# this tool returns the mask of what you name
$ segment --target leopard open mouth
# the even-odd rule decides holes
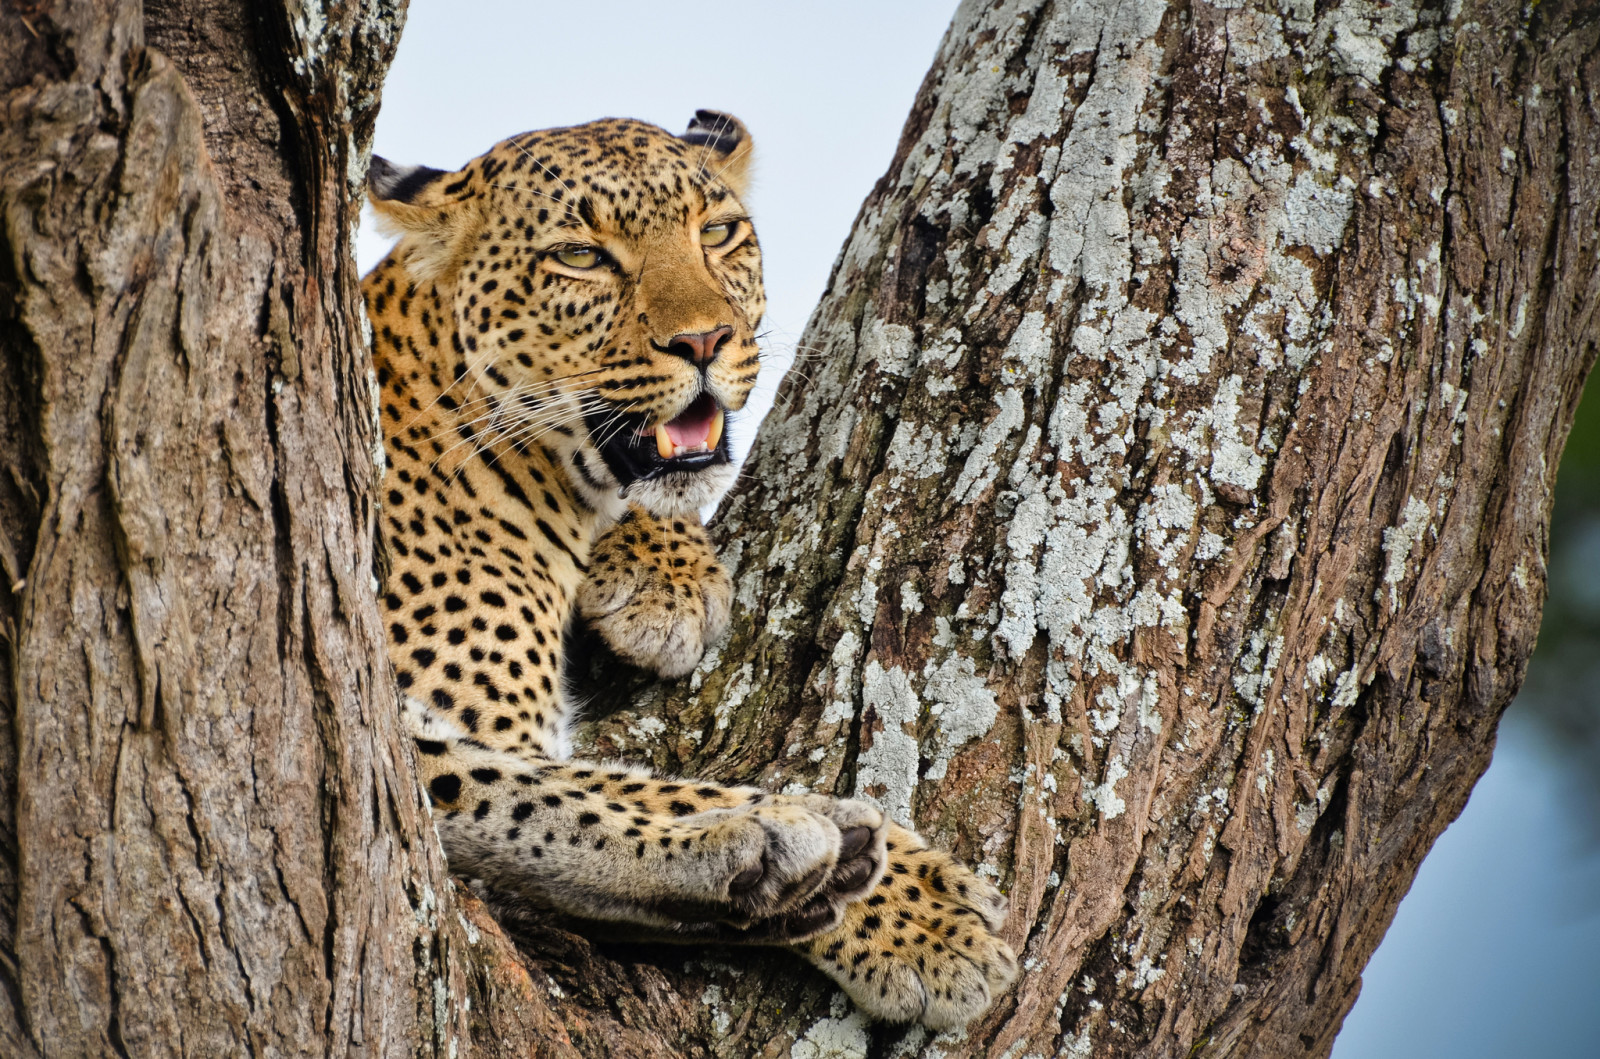
[[[586,421],[590,437],[608,468],[622,487],[678,472],[694,473],[730,461],[725,425],[727,411],[707,392],[672,420],[652,426],[650,415],[591,412]]]

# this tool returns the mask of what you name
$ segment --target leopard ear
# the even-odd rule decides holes
[[[453,173],[424,166],[398,166],[375,154],[370,163],[367,180],[368,198],[377,216],[380,233],[401,239],[397,252],[409,271],[419,279],[438,279],[445,275],[459,259],[475,231],[479,217],[478,198],[470,172]]]
[[[705,148],[716,156],[716,161],[707,163],[719,179],[742,198],[748,189],[753,150],[749,132],[742,122],[731,114],[710,110],[697,110],[686,131],[679,139]]]

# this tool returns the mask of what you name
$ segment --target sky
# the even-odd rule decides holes
[[[762,243],[769,300],[765,366],[744,425],[729,428],[740,454],[772,396],[862,201],[892,157],[902,124],[956,5],[954,0],[815,0],[789,4],[692,0],[590,0],[570,4],[473,0],[413,0],[377,123],[375,152],[394,162],[454,169],[514,133],[613,116],[640,118],[680,132],[699,107],[733,112],[750,128],[757,157],[749,206]],[[1576,810],[1575,776],[1596,760],[1560,752],[1532,697],[1513,706],[1492,766],[1461,816],[1435,845],[1367,972],[1363,992],[1337,1043],[1333,1059],[1595,1059],[1600,1056],[1600,859],[1591,818]],[[364,271],[388,248],[367,216],[356,251]],[[1600,554],[1586,568],[1600,630]],[[1600,712],[1591,680],[1583,711]],[[1592,530],[1600,542],[1599,505]]]
[[[1404,1058],[1413,1059],[1595,1059],[1600,1056],[1600,855],[1591,832],[1569,810],[1575,792],[1524,703],[1517,704],[1502,725],[1494,763],[1476,787],[1462,816],[1436,841],[1382,944],[1363,974],[1363,990],[1337,1041],[1332,1059]]]

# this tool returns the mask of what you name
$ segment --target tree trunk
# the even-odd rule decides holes
[[[381,81],[399,31],[401,7],[381,0],[331,11],[295,2],[10,0],[0,10],[0,218],[0,643],[0,1053],[8,1056],[445,1054],[465,1029],[461,1010],[434,1001],[435,980],[454,972],[450,947],[463,928],[439,922],[447,878],[395,724],[395,695],[374,598],[373,498],[378,441],[350,237]]]
[[[591,748],[698,775],[867,794],[1002,881],[1025,976],[965,1037],[866,1025],[788,955],[598,946],[542,919],[518,924],[523,956],[446,874],[400,738],[374,597],[375,424],[347,233],[398,7],[7,0],[0,12],[0,240],[0,854],[0,1054],[447,1054],[589,1056],[1324,1055],[1415,867],[1480,775],[1538,629],[1552,470],[1599,341],[1600,24],[1582,3],[1389,5],[965,2],[917,101],[891,170],[867,202],[718,535],[739,583],[732,633],[685,683],[600,682]]]
[[[964,858],[992,866],[1013,904],[1008,933],[1026,971],[988,1019],[957,1040],[860,1025],[826,1003],[828,989],[774,960],[694,963],[673,979],[678,1005],[704,1002],[712,1021],[746,1030],[714,1054],[770,1054],[908,1056],[1324,1056],[1359,989],[1359,976],[1426,852],[1489,763],[1496,721],[1520,684],[1543,604],[1549,488],[1600,333],[1600,21],[1586,4],[1054,3],[964,3],[915,104],[896,156],[857,224],[717,534],[739,585],[732,635],[686,684],[608,694],[636,705],[590,724],[597,749],[697,775],[867,794]]]

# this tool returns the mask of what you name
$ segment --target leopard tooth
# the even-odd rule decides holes
[[[704,443],[706,450],[714,450],[717,446],[723,433],[725,416],[724,410],[718,408]]]
[[[659,456],[665,460],[673,459],[675,447],[668,433],[664,424],[658,424],[655,430],[655,438]]]

